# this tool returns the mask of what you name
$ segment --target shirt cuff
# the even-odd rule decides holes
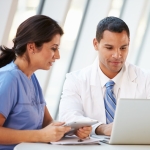
[[[98,126],[102,124],[102,122],[99,122],[99,123],[92,125],[92,130],[90,135],[97,135],[95,131]]]

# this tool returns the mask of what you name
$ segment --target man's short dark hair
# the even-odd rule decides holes
[[[121,33],[122,31],[126,31],[126,32],[128,36],[129,37],[130,37],[130,33],[129,29],[127,25],[124,21],[119,18],[111,16],[112,17],[107,17],[103,19],[98,23],[96,33],[96,38],[99,43],[100,41],[103,37],[103,34],[105,30],[109,30],[108,31]]]

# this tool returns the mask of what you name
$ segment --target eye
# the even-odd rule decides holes
[[[126,47],[122,47],[119,49],[124,50],[126,49]]]
[[[111,47],[106,47],[106,49],[111,50],[113,48]]]
[[[54,51],[58,50],[58,48],[52,47],[51,49]]]

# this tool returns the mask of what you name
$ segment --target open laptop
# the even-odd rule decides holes
[[[150,144],[150,99],[120,99],[117,104],[114,121],[112,130],[111,137],[105,136],[101,137],[103,136],[93,136],[101,139],[103,139],[101,141],[106,143],[113,144]]]

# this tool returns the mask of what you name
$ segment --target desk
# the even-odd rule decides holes
[[[102,143],[100,144],[102,145],[55,145],[39,143],[20,143],[22,144],[18,144],[14,149],[15,150],[35,150],[33,149],[38,150],[69,150],[67,149],[72,150],[93,150],[91,149],[96,150],[150,150],[150,145],[110,145]]]

